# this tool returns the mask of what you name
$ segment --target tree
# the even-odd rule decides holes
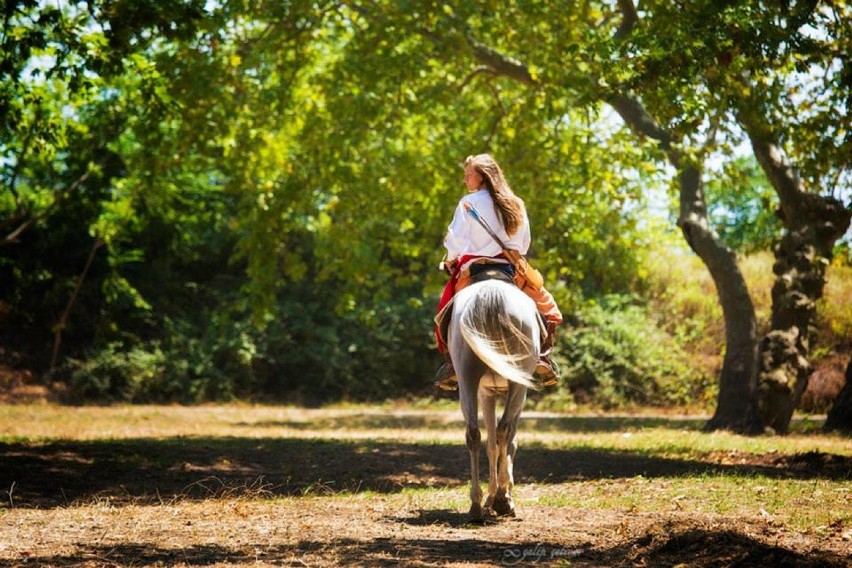
[[[825,283],[825,271],[831,260],[835,244],[849,228],[852,205],[846,206],[833,195],[850,163],[849,152],[852,142],[849,133],[850,115],[848,105],[848,64],[839,53],[852,42],[852,30],[849,26],[850,9],[843,2],[822,6],[814,2],[797,2],[777,11],[766,10],[764,14],[770,16],[757,32],[772,38],[764,52],[755,54],[735,99],[738,120],[747,133],[755,155],[780,199],[780,213],[787,232],[776,249],[776,262],[773,269],[777,276],[773,289],[772,329],[762,340],[759,372],[761,417],[765,425],[785,433],[812,369],[808,360],[813,340],[817,300],[821,297]]]
[[[81,163],[94,172],[56,214],[41,216],[3,256],[10,277],[3,282],[17,323],[29,317],[29,331],[49,328],[73,296],[75,312],[64,318],[62,374],[85,395],[145,400],[173,397],[183,400],[247,393],[253,385],[275,392],[304,385],[337,395],[367,391],[365,377],[382,376],[370,392],[416,379],[413,369],[429,342],[430,305],[443,277],[435,270],[441,237],[461,186],[456,165],[467,153],[495,148],[541,228],[535,240],[543,269],[566,284],[557,291],[565,302],[581,290],[627,287],[636,278],[638,229],[632,211],[640,210],[643,169],[638,167],[647,150],[583,110],[560,109],[561,120],[541,127],[554,113],[547,98],[520,86],[466,75],[467,66],[417,42],[398,44],[390,28],[371,38],[342,6],[301,3],[248,5],[189,2],[116,2],[55,9],[58,20],[73,20],[68,36],[43,50],[78,49],[91,58],[77,61],[91,87],[80,91],[69,122],[60,119],[70,108],[63,88],[44,89],[53,117],[71,133],[49,162],[27,168],[26,180],[51,179]],[[51,5],[20,2],[10,21],[29,31]],[[21,148],[22,131],[11,129],[7,141],[31,165],[36,155]],[[29,285],[38,278],[59,290],[49,303]],[[45,52],[35,51],[19,64],[22,70],[41,60]],[[83,287],[78,277],[92,250],[96,250]],[[22,92],[38,85],[23,74],[18,85]],[[74,258],[73,271],[58,269],[64,257]],[[578,259],[567,269],[559,270],[566,256]],[[64,238],[50,238],[62,226]]]
[[[849,130],[835,125],[849,123],[849,112],[838,112],[848,95],[839,55],[850,40],[847,5],[840,3],[821,7],[814,2],[752,4],[730,2],[723,5],[698,3],[686,13],[678,12],[679,26],[671,26],[665,15],[666,6],[642,5],[650,16],[650,35],[670,53],[687,53],[692,60],[674,66],[677,74],[698,96],[683,95],[686,111],[692,106],[709,110],[692,114],[710,124],[708,134],[723,130],[733,137],[739,128],[746,133],[756,158],[778,196],[786,233],[776,251],[772,329],[760,343],[758,404],[761,424],[785,433],[811,370],[808,360],[816,302],[824,287],[824,273],[835,243],[849,227],[850,212],[831,192],[848,163]],[[799,159],[799,167],[794,169],[784,152]]]
[[[848,164],[848,127],[836,125],[850,123],[844,100],[848,96],[840,54],[850,40],[847,5],[838,3],[820,7],[814,2],[752,4],[730,2],[718,7],[713,3],[699,3],[686,13],[678,13],[679,26],[671,26],[665,15],[666,7],[642,5],[651,15],[650,35],[670,53],[685,53],[692,58],[673,67],[683,82],[690,84],[695,95],[684,94],[685,108],[709,109],[693,115],[709,124],[708,135],[724,131],[732,138],[740,129],[746,133],[756,158],[778,196],[786,233],[776,250],[777,260],[774,270],[778,276],[773,292],[772,329],[760,343],[758,404],[761,424],[784,433],[810,373],[809,354],[816,300],[821,296],[825,272],[834,244],[849,227],[850,211],[832,195],[833,187]],[[799,159],[798,169],[793,167],[784,153]]]
[[[819,6],[814,2],[752,4],[731,2],[720,6],[699,3],[685,13],[679,13],[681,32],[669,33],[665,18],[653,19],[650,35],[662,39],[665,49],[689,53],[692,58],[674,67],[682,81],[694,85],[693,108],[706,109],[695,116],[737,140],[742,130],[781,203],[779,209],[786,231],[776,252],[772,329],[760,343],[758,400],[761,423],[784,433],[810,373],[809,354],[816,300],[822,295],[825,268],[831,258],[834,244],[849,227],[850,211],[832,194],[848,162],[848,138],[835,128],[850,121],[844,102],[846,95],[839,51],[849,42],[848,7],[841,3]]]
[[[771,4],[697,2],[673,11],[669,3],[644,3],[641,14],[630,0],[622,0],[615,9],[605,4],[572,5],[556,11],[542,5],[485,12],[467,5],[452,9],[423,4],[407,15],[388,7],[354,7],[378,28],[393,20],[407,26],[408,33],[479,64],[474,73],[505,77],[575,106],[607,102],[637,135],[655,140],[678,174],[681,210],[678,223],[690,247],[704,260],[717,285],[726,321],[726,346],[718,409],[707,427],[754,431],[766,423],[783,432],[806,376],[807,331],[813,310],[805,310],[793,325],[798,331],[787,333],[784,352],[794,354],[794,368],[785,370],[791,359],[767,357],[773,341],[762,341],[760,417],[756,413],[758,350],[754,310],[733,253],[711,229],[703,189],[702,156],[730,145],[747,132],[755,155],[791,217],[785,217],[795,244],[778,248],[782,259],[790,256],[785,250],[805,250],[804,260],[815,270],[793,280],[793,298],[802,296],[802,282],[808,282],[806,297],[817,298],[822,286],[821,259],[830,258],[830,245],[847,229],[849,214],[836,199],[806,192],[780,154],[779,134],[812,132],[800,123],[821,124],[822,138],[792,135],[784,139],[791,152],[804,158],[802,168],[829,178],[842,171],[848,160],[848,128],[827,128],[828,109],[845,97],[846,64],[838,58],[849,42],[848,9],[842,2],[817,9],[814,2]],[[828,101],[815,111],[795,96],[795,65],[803,61],[827,72],[825,81],[814,80]],[[785,383],[783,411],[769,401],[766,376],[781,375]],[[787,324],[789,309],[780,294],[775,303],[776,327]],[[777,289],[791,278],[782,274]],[[840,114],[840,120],[848,123],[848,114]]]

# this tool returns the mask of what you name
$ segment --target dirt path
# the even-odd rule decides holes
[[[459,511],[432,507],[410,498],[363,495],[342,498],[310,497],[273,500],[220,499],[146,506],[115,506],[106,501],[91,505],[62,508],[51,511],[16,510],[0,516],[0,566],[34,565],[41,566],[243,565],[298,566],[485,566],[525,564],[588,566],[847,566],[848,550],[835,549],[831,538],[805,538],[800,534],[760,523],[743,523],[721,516],[568,510],[531,504],[524,505],[519,518],[472,526]]]
[[[0,456],[0,566],[484,566],[507,565],[609,566],[848,566],[852,548],[852,459],[848,453],[730,450],[754,442],[737,438],[701,439],[713,450],[682,455],[672,444],[686,436],[702,436],[679,422],[661,419],[616,422],[530,416],[519,456],[517,497],[519,518],[474,525],[467,521],[467,463],[453,412],[281,411],[246,409],[195,411],[154,409],[57,411],[55,419],[36,409],[29,426],[40,438],[18,439],[22,418],[14,414],[14,426],[6,425]],[[792,448],[820,447],[823,439],[784,440]],[[826,520],[803,521],[785,508],[816,517],[827,507]],[[69,417],[81,420],[79,429],[69,436]],[[731,503],[726,496],[742,491],[744,504]],[[759,493],[758,502],[745,502],[746,494]]]

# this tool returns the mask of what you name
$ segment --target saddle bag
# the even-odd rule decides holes
[[[517,277],[524,281],[524,285],[529,287],[536,291],[542,290],[544,282],[543,276],[538,270],[531,266],[525,257],[515,250],[504,249],[504,254],[514,267]]]

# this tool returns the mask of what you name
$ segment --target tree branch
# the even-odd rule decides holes
[[[606,102],[612,106],[628,126],[635,132],[648,137],[659,142],[660,148],[665,151],[674,166],[678,167],[680,160],[680,154],[673,147],[673,140],[671,134],[657,124],[655,120],[649,115],[642,104],[634,98],[619,94],[615,94],[607,98]]]
[[[661,127],[657,123],[647,112],[641,102],[634,98],[623,94],[616,93],[607,97],[606,102],[612,106],[621,117],[624,122],[635,132],[659,142],[660,148],[665,152],[674,166],[678,167],[680,160],[680,155],[672,149],[673,142],[671,134]],[[631,34],[638,21],[638,13],[633,0],[616,0],[623,17],[622,21],[613,37],[617,42],[622,42]]]
[[[83,175],[74,182],[68,189],[57,196],[52,203],[39,213],[26,220],[15,229],[0,240],[0,247],[9,245],[16,242],[21,234],[38,222],[46,218],[80,186],[90,176],[90,171],[86,171]]]
[[[754,112],[750,112],[746,106],[749,102],[741,102],[738,111],[739,123],[748,135],[755,157],[779,196],[782,210],[787,219],[793,219],[795,215],[794,210],[799,199],[806,192],[802,181],[776,142],[776,137],[764,119]]]
[[[631,34],[638,20],[638,14],[635,5],[632,0],[618,0],[618,4],[623,15],[623,19],[618,29],[614,35],[614,39],[618,41],[623,41]]]
[[[488,66],[483,65],[477,67],[462,80],[458,87],[458,90],[461,91],[478,75],[485,73],[490,74],[494,74],[494,70]]]
[[[537,85],[538,81],[534,79],[527,65],[480,42],[475,38],[465,23],[454,16],[449,16],[450,20],[457,24],[463,31],[464,36],[475,58],[479,63],[488,68],[496,75],[507,77],[528,85]],[[353,2],[345,2],[346,6],[355,12],[366,18],[379,21],[381,20],[380,16],[374,2],[364,0],[369,6]],[[438,45],[444,40],[445,36],[423,27],[415,27],[416,32]],[[477,70],[473,73],[481,72]]]
[[[475,58],[481,63],[493,69],[496,74],[507,77],[528,85],[538,85],[538,81],[535,80],[529,70],[528,66],[517,60],[509,56],[505,55],[490,47],[476,40],[470,32],[466,31],[465,36],[472,49]]]
[[[758,161],[773,185],[778,191],[782,201],[791,201],[796,199],[804,190],[803,184],[797,173],[781,150],[776,144],[757,134],[746,125],[744,125],[756,157]]]
[[[66,327],[68,318],[78,296],[98,249],[105,244],[100,238],[96,238],[91,249],[82,272],[77,281],[73,292],[66,307],[61,316],[59,321],[54,327],[54,343],[50,366],[50,370],[54,371],[62,340],[62,333]]]

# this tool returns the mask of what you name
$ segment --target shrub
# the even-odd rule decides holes
[[[708,396],[712,396],[712,380],[690,365],[688,353],[681,349],[671,337],[659,328],[646,307],[640,304],[633,298],[622,296],[607,296],[598,301],[589,301],[578,313],[579,326],[562,334],[560,359],[568,362],[564,367],[565,383],[577,402],[599,404],[606,409],[634,405],[683,405],[706,402]]]
[[[79,400],[141,402],[179,402],[224,401],[233,399],[280,400],[313,404],[341,400],[379,400],[421,391],[430,386],[431,360],[437,356],[428,348],[431,334],[431,320],[434,302],[415,298],[392,298],[370,302],[353,301],[346,309],[334,310],[334,290],[293,285],[278,301],[274,316],[263,326],[254,325],[251,314],[222,306],[205,311],[195,319],[163,317],[156,338],[144,340],[130,336],[94,347],[84,361],[72,360],[64,368],[73,396]]]
[[[70,371],[70,386],[74,395],[85,400],[110,401],[147,401],[149,393],[162,391],[162,383],[166,374],[165,355],[157,345],[126,346],[120,342],[111,342],[84,361],[70,360],[68,364]]]

